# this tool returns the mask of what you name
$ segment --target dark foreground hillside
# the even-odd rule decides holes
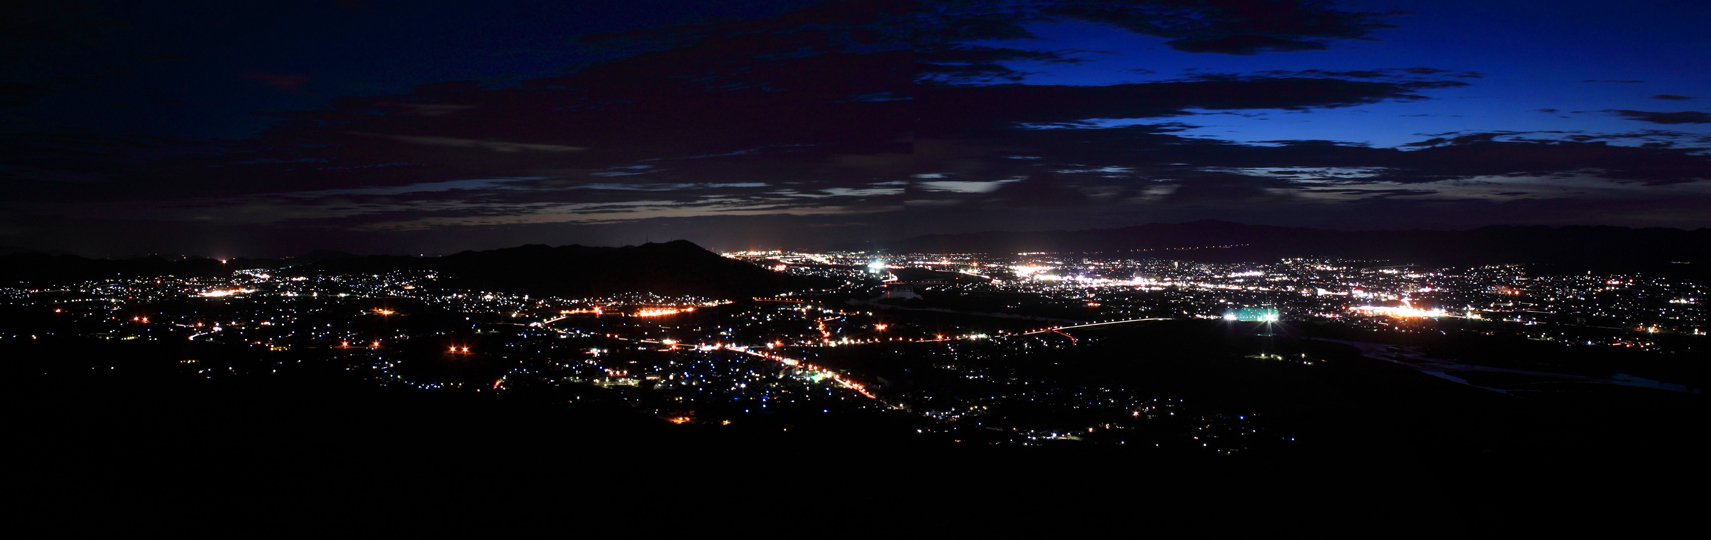
[[[1075,444],[1022,447],[954,443],[842,417],[816,424],[674,425],[616,403],[546,392],[425,391],[374,387],[334,364],[284,360],[267,376],[198,374],[218,364],[218,351],[203,350],[207,363],[184,368],[170,354],[134,349],[130,358],[114,359],[122,344],[57,340],[9,341],[16,355],[8,379],[19,392],[25,487],[47,523],[63,532],[159,531],[244,535],[327,531],[476,533],[539,529],[557,534],[746,531],[796,536],[823,533],[1222,534],[1287,530],[1367,535],[1512,533],[1662,526],[1686,522],[1704,469],[1692,455],[1698,411],[1644,400],[1600,410],[1551,407],[1459,387],[1380,363],[1361,362],[1334,348],[1311,351],[1329,360],[1312,368],[1208,356],[1158,356],[1158,362],[1119,362],[1122,348],[1157,336],[1109,337],[1089,354],[1041,357],[1098,379],[1144,381],[1173,394],[1282,416],[1301,444],[1236,456]],[[1187,341],[1215,338],[1186,329],[1160,328]]]

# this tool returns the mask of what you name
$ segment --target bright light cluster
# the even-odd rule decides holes
[[[1050,269],[1051,267],[1035,265],[1018,265],[1011,268],[1017,277],[1027,277]]]
[[[1442,309],[1436,309],[1424,310],[1410,306],[1391,307],[1375,306],[1357,306],[1349,309],[1372,315],[1385,315],[1398,318],[1441,317],[1449,315]]]
[[[238,294],[246,294],[253,293],[254,289],[227,289],[225,290],[212,290],[200,293],[198,294],[203,297],[212,298],[226,297]]]
[[[643,308],[634,313],[633,316],[638,317],[654,317],[665,316],[694,311],[693,307],[680,309],[671,307],[657,307],[655,308]]]

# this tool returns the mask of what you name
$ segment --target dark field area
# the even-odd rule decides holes
[[[1595,384],[1513,396],[1453,383],[1358,354],[1352,347],[1299,338],[1313,327],[1268,337],[1218,322],[1172,321],[1079,331],[1077,347],[981,356],[979,345],[965,346],[957,362],[981,362],[989,374],[1181,399],[1192,413],[1253,415],[1271,439],[1229,456],[1181,446],[1149,448],[1087,440],[1000,447],[948,433],[917,433],[888,413],[776,416],[730,424],[674,425],[624,404],[614,390],[589,386],[443,391],[375,387],[332,361],[307,359],[260,370],[254,353],[210,344],[120,343],[71,340],[10,341],[14,384],[23,403],[20,435],[32,443],[25,480],[55,526],[66,533],[160,527],[206,533],[354,530],[480,533],[518,528],[565,532],[690,530],[709,525],[742,525],[781,530],[1058,532],[1124,529],[1187,534],[1273,531],[1301,525],[1354,534],[1532,532],[1685,521],[1703,468],[1697,453],[1703,422],[1699,395]],[[945,360],[904,345],[822,349],[813,361],[888,381],[882,394],[930,386],[944,395],[973,392],[935,373],[931,364]],[[1026,408],[984,418],[1026,422]],[[196,365],[172,361],[188,353],[202,358]],[[211,378],[199,371],[222,366],[230,372]]]

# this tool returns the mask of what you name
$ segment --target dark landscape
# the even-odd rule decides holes
[[[0,6],[0,367],[13,394],[17,497],[26,537],[480,536],[1263,537],[1663,536],[1701,528],[1711,250],[1711,45],[1711,6],[1684,2],[1325,0],[761,0],[750,2],[160,1],[77,0]]]

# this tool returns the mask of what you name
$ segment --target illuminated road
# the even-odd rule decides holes
[[[832,370],[811,364],[799,359],[790,358],[767,351],[765,346],[743,346],[721,343],[709,346],[704,344],[691,345],[669,340],[626,338],[608,334],[607,339],[667,346],[674,349],[681,347],[699,350],[729,350],[779,363],[794,369],[809,371],[823,379],[829,379],[838,385],[893,408],[901,408],[884,401],[871,393],[862,385],[846,378]],[[1073,345],[1078,339],[1064,332],[1068,330],[1153,321],[1175,320],[1172,318],[1137,318],[1049,327],[1007,335],[1032,335],[1048,333],[1055,333],[1070,339]],[[936,339],[906,340],[914,342],[944,342],[960,340],[989,339],[987,335],[942,336]],[[812,320],[816,329],[826,344],[833,344],[826,321],[836,317],[825,317]],[[837,341],[836,345],[850,346],[864,344],[895,343],[898,341],[883,341],[879,340],[865,341]],[[540,323],[542,327],[563,334],[564,331],[551,328],[551,324],[559,322],[567,318],[562,316],[545,320]]]
[[[863,385],[849,380],[834,371],[799,360],[767,352],[757,352],[757,348],[727,344],[705,345],[687,345],[668,340],[642,339],[634,339],[608,335],[606,339],[661,345],[676,349],[680,347],[698,350],[729,350],[773,361],[795,369],[811,371],[823,378],[831,380],[841,387],[855,391],[863,396],[880,402],[891,408],[900,409],[901,407],[887,403],[869,392]],[[564,331],[548,328],[562,334]],[[556,322],[563,317],[548,322]],[[498,387],[497,381],[494,388]]]
[[[848,380],[835,372],[798,360],[770,353],[757,352],[745,347],[740,348],[725,345],[724,349],[737,351],[746,354],[782,363],[791,367],[813,371],[825,378],[833,380],[843,387],[857,392],[864,396],[876,400],[880,399],[870,393],[861,385]],[[889,404],[885,404],[894,408],[898,408]]]
[[[1026,332],[1021,334],[1026,335],[1037,334],[1062,330],[1085,328],[1100,326],[1152,321],[1177,320],[1173,318],[1138,318],[1131,319],[1063,326],[1054,327]]]
[[[1049,333],[1059,333],[1074,341],[1075,337],[1063,334],[1062,330],[1069,330],[1109,325],[1124,324],[1152,321],[1179,320],[1174,318],[1137,318],[1130,319],[1050,327],[1010,334],[999,334],[999,337],[1019,335],[1033,335]],[[936,343],[962,340],[987,339],[986,335],[962,336],[940,337],[933,339],[900,340],[907,342]],[[841,342],[839,346],[850,346],[862,344],[889,343],[893,341],[850,341],[846,343]]]
[[[221,331],[224,329],[221,327],[215,327],[211,330],[206,332],[197,333],[192,335],[187,338],[192,341],[199,337],[213,334]]]

